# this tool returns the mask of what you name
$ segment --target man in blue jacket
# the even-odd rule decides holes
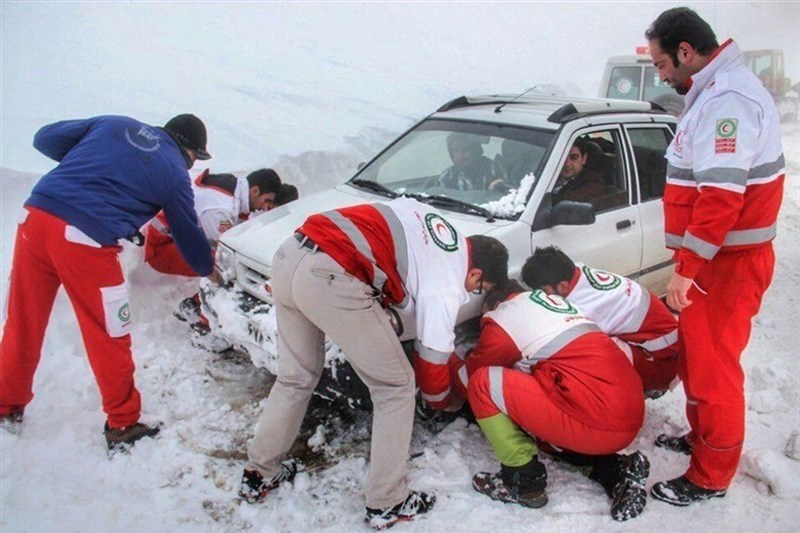
[[[63,285],[76,314],[92,369],[99,387],[107,420],[104,432],[110,451],[125,447],[144,437],[153,437],[160,428],[140,423],[141,398],[134,384],[134,364],[131,353],[130,318],[128,287],[118,259],[119,239],[140,240],[139,228],[163,208],[180,251],[194,270],[205,277],[213,273],[213,255],[196,218],[188,171],[197,159],[210,159],[206,146],[206,128],[200,119],[191,114],[177,115],[160,129],[123,116],[101,116],[84,120],[69,120],[47,125],[36,133],[33,147],[60,163],[37,183],[25,205],[17,230],[8,297],[8,315],[0,346],[0,421],[7,430],[19,431],[24,408],[33,399],[32,382],[39,361],[45,331],[58,288]]]

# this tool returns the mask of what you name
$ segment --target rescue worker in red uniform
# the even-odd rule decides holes
[[[639,451],[624,456],[616,453],[631,443],[640,430],[644,416],[644,400],[641,381],[619,346],[567,300],[538,290],[527,292],[514,280],[494,287],[487,296],[481,321],[481,333],[476,345],[463,361],[454,354],[450,358],[456,391],[463,394],[465,384],[467,398],[478,423],[492,446],[501,464],[500,473],[477,473],[472,480],[474,488],[494,499],[536,508],[547,504],[545,465],[539,461],[537,444],[531,436],[544,441],[557,457],[577,465],[589,468],[588,477],[601,484],[612,499],[611,514],[615,520],[627,520],[641,513],[646,503],[645,483],[649,472],[649,461]]]
[[[664,201],[666,245],[674,251],[675,271],[667,287],[667,303],[679,313],[679,335],[684,355],[678,363],[687,398],[686,412],[691,432],[681,437],[660,436],[655,444],[691,454],[689,469],[681,476],[652,486],[653,497],[678,506],[725,495],[738,466],[744,438],[745,422],[744,373],[739,360],[750,336],[752,320],[771,281],[775,260],[771,242],[776,235],[778,211],[782,200],[785,165],[780,136],[779,117],[771,95],[744,63],[742,53],[731,39],[719,46],[711,27],[689,8],[674,8],[661,13],[646,32],[652,59],[663,81],[685,96],[685,108],[680,116],[676,134],[667,151],[668,167]]]
[[[207,168],[194,181],[195,208],[199,222],[210,245],[214,247],[224,231],[241,222],[248,219],[251,213],[257,211],[268,211],[279,204],[277,198],[282,189],[281,179],[273,169],[262,169],[252,172],[245,178],[239,178],[232,174],[211,174]],[[165,216],[162,210],[150,223],[146,231],[145,260],[150,266],[161,273],[197,277],[198,275],[185,261],[177,248]]]
[[[678,343],[677,320],[667,307],[657,296],[630,279],[612,273],[594,269],[580,263],[575,263],[562,251],[554,246],[536,249],[535,253],[526,262],[522,270],[522,279],[529,287],[542,290],[547,294],[560,296],[566,299],[615,340],[639,373],[647,397],[658,397],[667,391],[677,374]]]
[[[277,251],[273,261],[272,284],[277,314],[278,377],[263,408],[250,447],[239,495],[250,503],[261,501],[271,489],[294,477],[295,463],[283,460],[293,444],[325,362],[324,342],[326,334],[340,349],[368,388],[374,409],[369,471],[365,484],[367,525],[377,529],[386,528],[401,520],[410,520],[433,507],[434,495],[408,489],[405,476],[415,409],[415,373],[424,400],[433,408],[446,408],[451,404],[449,357],[454,348],[456,320],[459,308],[469,300],[469,291],[484,290],[507,278],[508,251],[498,240],[484,236],[463,237],[436,209],[410,198],[400,198],[382,203],[359,205],[313,215]],[[391,306],[402,308],[405,315],[416,317],[416,360],[413,369],[384,308]]]
[[[134,383],[134,364],[131,352],[131,327],[128,288],[119,260],[119,238],[141,242],[140,227],[163,208],[182,254],[197,273],[205,276],[213,274],[213,256],[195,215],[188,168],[198,159],[210,159],[206,149],[206,128],[197,116],[186,114],[174,117],[162,128],[152,127],[129,117],[107,116],[58,122],[39,129],[34,139],[34,148],[60,163],[37,183],[28,199],[17,230],[8,299],[8,314],[0,347],[0,421],[6,427],[19,429],[25,407],[33,399],[33,378],[40,359],[45,332],[58,288],[63,285],[76,313],[88,358],[99,388],[107,420],[104,432],[108,446],[112,451],[157,434],[160,428],[140,423],[141,399]]]

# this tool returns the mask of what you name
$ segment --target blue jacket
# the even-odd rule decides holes
[[[45,155],[59,162],[58,166],[42,177],[33,190],[26,204],[43,210],[76,227],[102,245],[117,245],[118,240],[134,236],[145,223],[163,209],[179,250],[190,266],[202,276],[210,274],[213,268],[212,252],[197,220],[190,180],[182,153],[175,141],[163,130],[123,116],[100,116],[91,119],[62,121],[42,127],[34,136],[34,147]]]

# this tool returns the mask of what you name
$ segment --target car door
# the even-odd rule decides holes
[[[658,294],[663,294],[673,269],[671,259],[672,253],[665,247],[663,209],[662,198],[665,185],[667,162],[665,158],[666,150],[673,137],[673,132],[667,123],[625,125],[625,132],[630,148],[633,177],[639,193],[639,209],[643,236],[641,274],[639,281]]]
[[[576,138],[583,137],[600,146],[604,157],[608,159],[604,178],[608,184],[610,200],[595,208],[595,222],[588,225],[562,225],[532,232],[532,247],[556,244],[575,261],[579,261],[591,266],[624,275],[637,275],[641,265],[642,235],[639,210],[635,203],[637,197],[635,189],[632,185],[629,159],[626,155],[621,126],[617,125],[606,125],[581,129],[571,135],[562,154],[557,168],[561,169]],[[553,192],[559,175],[557,170],[548,186],[548,192]]]

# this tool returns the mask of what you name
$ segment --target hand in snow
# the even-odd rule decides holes
[[[674,272],[668,284],[666,293],[667,303],[671,308],[679,312],[692,303],[692,301],[687,298],[687,293],[693,282],[693,280],[682,276]]]

